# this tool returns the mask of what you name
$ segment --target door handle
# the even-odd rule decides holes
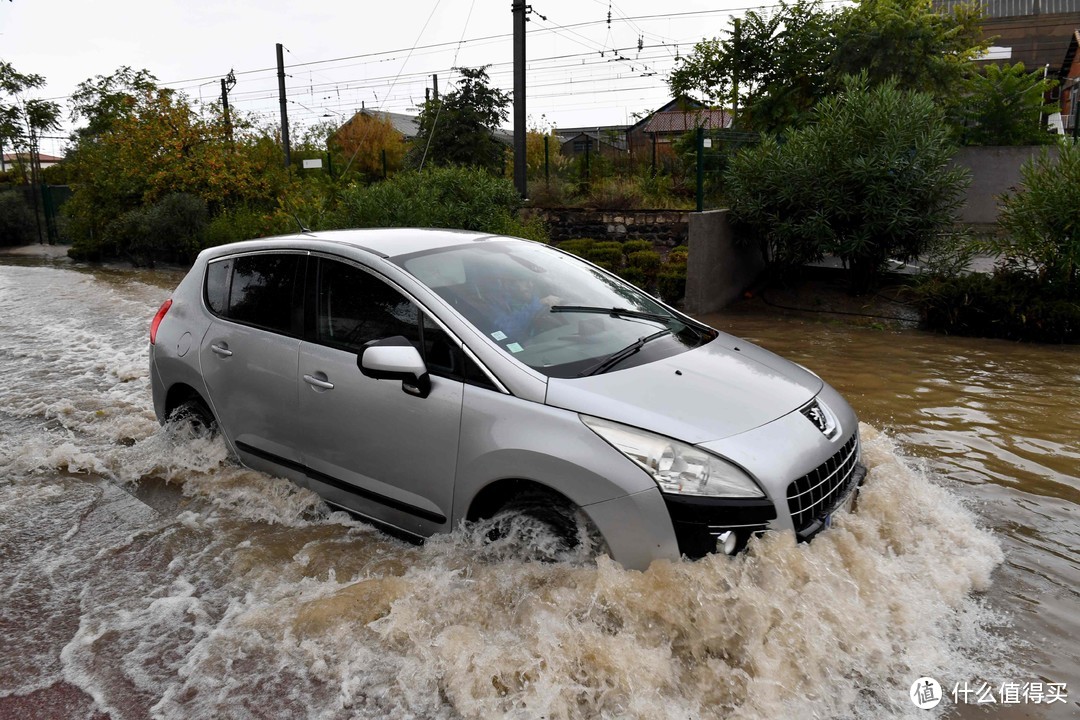
[[[218,355],[222,357],[228,357],[233,355],[233,352],[227,348],[227,345],[223,345],[211,344],[211,351]]]
[[[315,377],[314,376],[305,374],[302,378],[310,385],[323,389],[334,389],[334,384],[326,380]]]

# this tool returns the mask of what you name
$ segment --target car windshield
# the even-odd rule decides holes
[[[551,377],[572,377],[621,369],[685,351],[712,338],[706,328],[688,324],[629,284],[617,280],[570,255],[536,243],[508,239],[478,241],[471,244],[401,256],[395,262],[442,297],[466,319],[516,359]]]

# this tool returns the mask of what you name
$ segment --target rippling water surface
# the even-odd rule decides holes
[[[804,363],[838,387],[861,414],[869,475],[857,510],[807,546],[778,535],[755,543],[743,556],[654,565],[644,573],[625,571],[605,558],[553,564],[524,563],[509,549],[484,546],[481,532],[465,529],[418,547],[403,544],[327,508],[310,492],[234,464],[222,443],[159,428],[152,413],[146,366],[148,320],[179,278],[178,273],[76,268],[8,260],[0,273],[0,718],[731,718],[1076,717],[1080,678],[1077,644],[1080,526],[1080,354],[1072,350],[869,330],[778,318],[720,316],[709,321]],[[910,684],[925,674],[943,683],[1066,682],[1071,690],[1069,704],[980,707],[945,702],[932,712],[917,710],[907,696]]]

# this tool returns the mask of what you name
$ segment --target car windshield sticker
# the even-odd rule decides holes
[[[506,339],[507,335],[501,331],[496,331],[490,334],[497,341],[501,341]]]
[[[523,347],[519,344],[515,342],[514,343],[510,343],[506,346],[511,352],[516,353],[523,351]]]

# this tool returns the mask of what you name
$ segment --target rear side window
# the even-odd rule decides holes
[[[306,256],[295,254],[278,254],[271,253],[238,257],[209,264],[206,278],[206,301],[213,312],[234,321],[289,335],[301,335],[303,315],[303,274],[300,269]]]

